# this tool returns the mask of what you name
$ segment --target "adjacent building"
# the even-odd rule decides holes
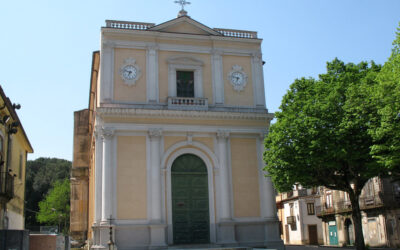
[[[24,229],[25,221],[24,209],[25,207],[25,180],[27,153],[33,153],[32,147],[24,130],[17,114],[15,110],[20,108],[20,105],[14,104],[5,94],[0,85],[0,229],[5,229],[20,230]]]
[[[223,246],[254,246],[283,249],[283,244],[279,236],[278,222],[275,203],[275,193],[270,179],[264,176],[262,155],[264,150],[263,141],[273,115],[266,108],[265,104],[261,40],[257,36],[257,32],[240,30],[211,28],[190,18],[183,9],[176,18],[161,24],[119,21],[106,21],[106,26],[101,29],[101,50],[93,54],[89,103],[88,109],[75,112],[74,153],[71,183],[71,234],[74,239],[87,242],[93,249],[108,249],[110,226],[112,231],[112,243],[120,249],[162,248],[168,245],[205,243]]]
[[[304,245],[323,245],[322,220],[316,216],[315,207],[320,207],[320,197],[318,188],[313,188],[309,189],[296,185],[291,192],[278,193],[277,198],[278,215],[281,225],[281,236],[285,244]]]
[[[370,246],[377,246],[400,247],[400,183],[386,178],[375,177],[369,180],[364,187],[361,194],[359,203],[362,211],[362,224],[365,242]],[[338,245],[342,246],[354,244],[354,224],[351,217],[351,211],[352,207],[347,193],[340,191],[322,188],[321,195],[321,206],[316,207],[317,215],[323,220],[323,227],[324,243],[327,245]]]

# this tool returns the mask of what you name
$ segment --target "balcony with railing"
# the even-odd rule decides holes
[[[208,110],[208,100],[207,98],[189,97],[168,97],[168,109],[177,110],[187,110],[204,111]]]
[[[14,177],[11,173],[7,172],[1,172],[0,175],[0,200],[6,202],[13,198],[14,196]]]
[[[286,219],[287,224],[295,224],[296,222],[296,217],[294,216],[287,216]]]
[[[282,193],[282,200],[291,199],[299,197],[303,197],[308,195],[308,193],[307,189],[297,189],[299,190],[294,190],[287,192]]]

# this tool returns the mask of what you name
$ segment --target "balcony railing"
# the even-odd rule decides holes
[[[109,28],[125,29],[136,30],[146,30],[152,27],[156,25],[153,23],[132,22],[123,21],[107,20],[106,20],[106,27]]]
[[[201,111],[208,110],[208,99],[206,98],[200,98],[180,97],[168,97],[168,109],[183,110],[197,110]]]
[[[299,190],[294,190],[287,192],[283,193],[282,196],[282,200],[288,199],[289,198],[293,198],[306,196],[308,195],[307,190],[308,189],[301,189]]]
[[[242,38],[257,38],[257,32],[240,30],[224,29],[219,28],[213,28],[220,33],[224,36]]]
[[[14,197],[14,177],[11,173],[7,172],[1,172],[0,175],[0,199],[4,201],[8,201]]]

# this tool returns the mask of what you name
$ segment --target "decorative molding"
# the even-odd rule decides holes
[[[101,137],[102,135],[103,139],[112,139],[112,138],[114,134],[114,130],[112,129],[106,128],[102,128],[101,133]]]
[[[230,131],[224,130],[218,130],[217,133],[217,138],[220,139],[225,139],[229,138],[230,133],[228,132]]]
[[[247,83],[248,76],[247,75],[244,71],[242,67],[238,65],[233,65],[232,69],[228,74],[228,79],[232,85],[235,91],[236,90],[238,92],[242,91],[245,87]]]
[[[231,120],[250,120],[269,121],[273,119],[274,115],[270,113],[263,113],[241,112],[218,112],[210,111],[206,112],[198,111],[167,110],[144,109],[114,108],[102,107],[97,109],[97,113],[103,117],[101,118],[110,117],[130,117],[153,118],[176,118],[199,119],[208,119]]]
[[[186,65],[199,66],[203,66],[204,64],[205,63],[201,60],[195,57],[188,56],[184,55],[186,56],[177,55],[179,56],[172,56],[167,59],[167,63],[170,64]]]
[[[149,129],[148,133],[150,138],[152,139],[156,139],[161,137],[162,135],[162,129],[158,128],[153,128]]]

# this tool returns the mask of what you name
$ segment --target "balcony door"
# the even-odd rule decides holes
[[[194,72],[192,71],[178,71],[176,72],[177,90],[177,96],[180,97],[188,97],[192,98],[195,97],[194,90]]]

